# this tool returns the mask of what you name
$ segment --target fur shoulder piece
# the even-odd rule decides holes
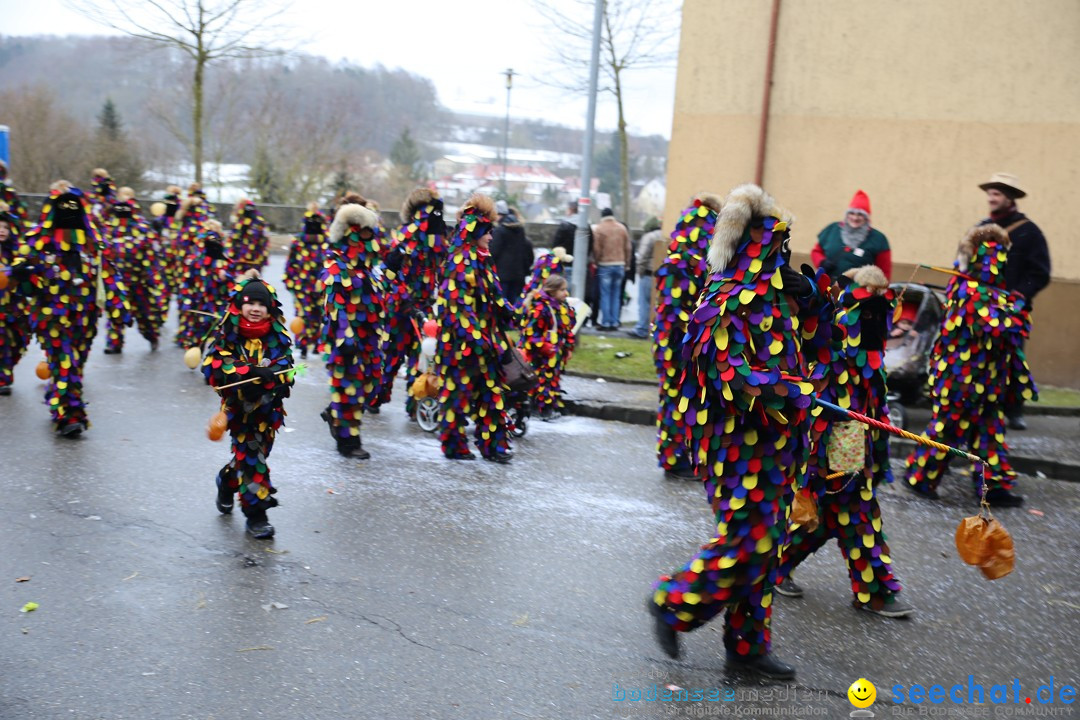
[[[723,201],[721,197],[715,194],[706,192],[701,192],[696,195],[694,200],[713,211],[719,213],[721,210],[723,205]]]
[[[412,220],[413,216],[417,210],[421,209],[440,197],[438,191],[423,187],[418,187],[410,193],[403,204],[400,215],[402,222],[407,223]]]
[[[772,197],[761,188],[752,184],[744,184],[734,188],[723,202],[717,221],[709,253],[710,269],[714,272],[719,272],[725,269],[732,258],[748,225],[753,218],[775,217],[790,224],[793,219],[787,211],[777,205]]]
[[[378,218],[376,214],[364,206],[350,203],[341,206],[337,211],[329,232],[331,242],[338,242],[345,236],[350,227],[362,227],[372,229],[376,228],[378,224]]]
[[[850,276],[854,283],[860,286],[872,291],[876,294],[882,294],[888,289],[889,283],[883,271],[877,266],[872,264],[859,267],[852,271]]]
[[[978,248],[982,245],[994,242],[1008,249],[1012,245],[1009,236],[1002,228],[992,223],[977,225],[969,229],[961,241],[958,249],[957,260],[958,267],[962,272],[966,272],[972,258],[976,255]]]

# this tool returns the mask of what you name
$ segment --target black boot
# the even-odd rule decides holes
[[[503,464],[508,464],[511,460],[514,452],[508,451],[501,453],[497,452],[491,455],[485,455],[484,459],[488,461]]]
[[[985,498],[988,504],[993,507],[1018,507],[1024,504],[1024,497],[1013,494],[1008,490],[1004,488],[995,488],[987,491]]]
[[[646,602],[646,609],[653,619],[655,637],[662,650],[672,659],[678,659],[680,652],[678,633],[663,617],[663,610],[649,597]]]
[[[320,418],[327,423],[331,437],[336,440],[339,439],[332,419],[330,407],[329,406],[320,413]]]
[[[776,659],[771,654],[747,656],[742,656],[732,652],[728,652],[726,658],[727,665],[731,668],[751,673],[772,679],[783,680],[794,679],[796,672],[794,667]]]
[[[940,499],[938,492],[933,488],[927,486],[915,485],[906,482],[904,483],[908,490],[919,496],[929,499],[936,500]]]
[[[79,437],[86,428],[85,423],[78,421],[67,424],[57,430],[58,434],[65,438],[74,439]]]
[[[228,487],[227,483],[223,482],[219,482],[217,490],[215,505],[218,511],[223,515],[232,513],[234,506],[234,491]]]
[[[104,350],[104,354],[109,355],[118,354],[122,354],[122,349],[119,347],[112,348],[108,347]]]
[[[665,476],[671,479],[690,480],[700,480],[700,477],[695,469],[691,467],[683,467],[679,468],[665,468]]]
[[[275,529],[268,521],[265,510],[250,510],[245,513],[247,515],[246,528],[247,532],[253,537],[259,539],[268,539],[273,537],[275,533]]]
[[[360,437],[355,437],[351,436],[346,438],[337,438],[337,450],[342,456],[365,460],[370,458],[370,453],[363,449]]]

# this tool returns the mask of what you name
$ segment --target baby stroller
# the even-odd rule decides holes
[[[891,287],[899,301],[900,314],[887,341],[884,360],[887,376],[890,410],[890,421],[894,426],[903,427],[906,419],[903,405],[914,405],[922,398],[926,389],[931,360],[930,353],[941,330],[944,308],[944,287],[911,283],[892,283]]]
[[[434,372],[434,358],[437,342],[438,325],[434,319],[428,319],[423,322],[420,356],[418,360],[418,369],[421,373],[409,389],[409,393],[416,401],[416,421],[420,428],[426,432],[434,432],[439,425],[440,415],[438,379]],[[508,377],[509,388],[505,395],[508,430],[513,437],[523,437],[526,433],[529,419],[532,413],[532,401],[529,392],[531,388],[527,380],[523,381]],[[531,380],[535,385],[535,373]]]

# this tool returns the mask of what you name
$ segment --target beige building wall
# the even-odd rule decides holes
[[[793,247],[808,253],[822,227],[841,218],[854,191],[861,188],[871,197],[874,225],[889,237],[895,263],[950,264],[963,230],[987,214],[985,196],[976,186],[996,170],[1017,174],[1029,195],[1018,204],[1043,230],[1049,241],[1055,286],[1036,301],[1035,328],[1029,350],[1037,380],[1080,387],[1080,266],[1080,250],[1073,210],[1080,180],[1080,0],[781,0],[763,186],[795,214]],[[724,193],[736,184],[754,181],[772,4],[771,0],[684,0],[675,111],[669,155],[665,227],[671,227],[688,198],[701,189]],[[1073,298],[1063,323],[1055,301]],[[906,280],[911,270],[896,269],[893,279]]]

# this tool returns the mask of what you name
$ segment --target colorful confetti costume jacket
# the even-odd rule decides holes
[[[91,190],[87,198],[92,209],[94,217],[103,224],[106,219],[117,196],[117,189],[115,183],[109,175],[93,174],[91,181]]]
[[[0,221],[6,221],[9,228],[9,237],[0,243],[0,271],[9,280],[6,289],[0,289],[0,387],[7,387],[13,384],[13,371],[28,347],[31,337],[30,325],[26,303],[26,298],[19,293],[17,282],[9,278],[10,267],[17,259],[23,226],[22,220],[12,212],[0,213]]]
[[[304,321],[304,329],[296,339],[296,345],[305,353],[317,347],[322,330],[324,294],[321,282],[327,248],[327,218],[319,211],[309,211],[304,214],[303,228],[293,241],[284,269],[284,284],[293,297],[296,316]]]
[[[184,271],[183,253],[180,241],[180,229],[181,221],[176,219],[179,208],[180,200],[179,196],[173,192],[165,195],[163,202],[166,208],[164,213],[156,222],[161,243],[160,263],[167,286],[166,297],[178,294],[183,281]]]
[[[659,403],[657,417],[657,453],[659,466],[665,470],[681,470],[691,466],[685,438],[686,420],[679,408],[682,342],[684,333],[708,274],[707,256],[721,204],[720,198],[708,195],[695,199],[694,204],[685,210],[673,233],[666,259],[653,275],[657,291],[656,319],[653,329],[653,355],[659,382]]]
[[[390,403],[394,380],[402,364],[406,363],[409,388],[417,377],[421,338],[417,336],[414,316],[429,315],[433,306],[443,264],[447,256],[446,228],[443,216],[443,201],[431,190],[420,188],[412,192],[402,208],[400,238],[387,255],[384,264],[387,283],[383,381],[377,404]],[[411,416],[415,415],[415,400],[409,396],[406,401],[406,411]]]
[[[1037,389],[1031,377],[1022,346],[1030,331],[1030,312],[1005,290],[1004,272],[1009,240],[995,224],[971,228],[961,245],[961,256],[954,267],[969,278],[953,277],[947,287],[942,331],[930,355],[937,361],[932,365],[929,380],[934,411],[924,434],[937,442],[964,449],[987,460],[987,490],[1013,488],[1016,474],[1009,463],[1005,432],[1004,399],[1010,388],[1025,400],[1037,399]],[[936,489],[950,462],[948,453],[920,446],[907,459],[906,482],[925,493]],[[972,473],[977,493],[981,487],[981,476],[978,471]]]
[[[268,460],[277,432],[284,422],[283,399],[289,396],[293,380],[292,373],[282,373],[267,379],[220,390],[222,412],[226,413],[231,441],[232,458],[219,471],[216,481],[219,488],[224,484],[239,494],[241,506],[245,515],[275,507],[278,503],[274,496],[277,491],[272,484]],[[293,369],[291,344],[279,302],[272,287],[259,280],[243,280],[236,288],[228,304],[224,320],[216,325],[212,341],[204,358],[202,369],[208,384],[216,388],[243,380],[262,367],[274,372]],[[246,293],[254,294],[251,283],[266,288],[269,295],[269,316],[263,327],[251,327],[240,314]]]
[[[701,473],[717,526],[716,535],[677,573],[662,576],[654,586],[653,601],[661,608],[661,616],[678,632],[695,629],[726,609],[724,643],[728,652],[742,657],[769,653],[772,589],[777,580],[778,554],[787,541],[787,517],[794,482],[805,470],[808,452],[809,409],[814,388],[803,355],[807,339],[827,351],[829,328],[820,323],[811,306],[821,301],[821,291],[806,279],[803,299],[783,291],[780,266],[786,264],[781,251],[787,235],[785,215],[759,187],[746,185],[735,188],[724,202],[709,256],[712,273],[690,320],[681,350],[685,368],[678,405],[687,421],[690,447],[695,464]],[[749,225],[753,218],[764,224],[752,231]]]
[[[236,221],[232,228],[229,250],[230,259],[237,265],[240,272],[253,268],[259,270],[266,266],[269,260],[270,239],[265,220],[253,202],[246,201],[239,208]]]
[[[359,438],[363,412],[375,399],[381,387],[383,362],[381,336],[385,310],[380,278],[376,274],[383,239],[375,213],[360,205],[346,204],[340,207],[330,228],[329,245],[322,282],[325,288],[323,340],[327,354],[326,365],[330,380],[331,400],[329,408],[330,424],[337,439]]]
[[[8,183],[5,179],[0,179],[0,202],[4,203],[8,206],[8,210],[16,217],[21,225],[26,226],[28,219],[28,212],[25,204],[21,199],[14,187]],[[24,227],[20,227],[20,232]]]
[[[202,347],[210,332],[218,320],[218,315],[227,302],[231,279],[236,269],[225,257],[223,238],[215,230],[204,230],[195,240],[186,258],[184,279],[178,294],[178,329],[174,339],[175,344],[182,348]]]
[[[539,288],[523,305],[524,317],[519,343],[537,372],[538,385],[531,391],[537,410],[541,413],[563,410],[561,385],[561,376],[572,353],[576,340],[573,330],[576,320],[575,310],[565,301],[558,301]]]
[[[876,490],[879,483],[892,481],[887,433],[856,424],[848,426],[857,429],[865,444],[864,466],[858,471],[834,480],[825,479],[834,469],[829,467],[828,446],[836,424],[823,412],[814,417],[811,435],[812,449],[807,476],[807,486],[799,491],[812,494],[817,503],[819,523],[814,530],[793,524],[791,542],[783,551],[778,579],[784,579],[807,557],[835,538],[847,564],[855,606],[869,605],[877,611],[893,603],[901,587],[893,572]],[[822,399],[839,406],[887,422],[886,380],[884,366],[884,346],[891,324],[891,290],[879,295],[873,288],[887,288],[887,280],[876,266],[868,266],[856,275],[856,281],[845,288],[837,302],[834,337],[827,375],[828,384],[819,394]],[[875,282],[864,287],[858,280],[872,276]]]
[[[106,221],[105,257],[115,268],[126,289],[132,315],[142,336],[156,347],[167,310],[167,289],[154,241],[156,234],[141,215],[135,201],[115,202]],[[107,349],[119,351],[123,347],[125,326],[119,317],[109,319],[107,338]]]
[[[87,201],[81,191],[73,188],[67,191],[54,190],[43,205],[40,223],[28,232],[22,242],[12,271],[30,314],[30,325],[45,353],[51,376],[46,388],[45,398],[56,430],[61,431],[78,424],[89,427],[82,396],[83,366],[90,352],[102,306],[108,318],[126,323],[129,311],[124,288],[111,265],[101,254],[101,241]]]
[[[502,367],[499,359],[510,349],[503,329],[513,323],[513,310],[506,301],[489,254],[478,247],[477,241],[490,231],[495,217],[494,204],[488,197],[475,197],[464,208],[454,234],[439,290],[436,311],[439,333],[435,359],[435,370],[440,380],[440,438],[444,455],[453,458],[470,456],[465,428],[470,419],[475,424],[474,439],[483,457],[492,457],[509,451]]]
[[[566,275],[563,259],[553,253],[545,253],[535,259],[530,276],[526,281],[521,298],[516,305],[520,306],[530,294],[541,289],[549,276],[553,274]]]

